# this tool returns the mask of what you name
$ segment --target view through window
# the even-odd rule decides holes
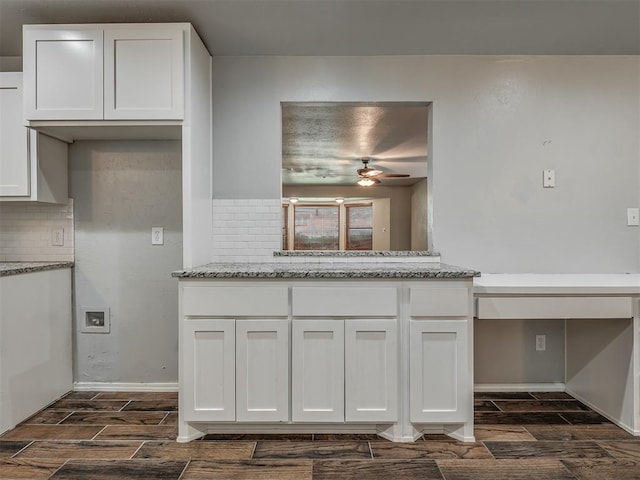
[[[296,205],[294,208],[294,250],[339,250],[339,206],[300,206]]]

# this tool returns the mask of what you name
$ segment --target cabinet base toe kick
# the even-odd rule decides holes
[[[314,424],[270,423],[240,424],[231,422],[227,423],[193,422],[180,422],[177,443],[184,443],[201,438],[207,435],[218,436],[241,435],[264,436],[267,440],[269,435],[285,435],[297,440],[321,440],[322,436],[335,435],[376,435],[388,441],[409,443],[417,441],[424,435],[443,434],[461,442],[475,442],[472,422],[464,424],[369,424]]]

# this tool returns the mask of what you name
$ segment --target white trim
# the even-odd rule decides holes
[[[154,383],[138,383],[116,382],[74,382],[73,389],[75,391],[91,391],[112,392],[116,391],[129,392],[178,392],[178,382]]]
[[[640,436],[640,430],[635,430],[630,426],[623,423],[618,419],[606,413],[591,402],[588,401],[583,397],[576,393],[572,391],[567,391],[568,394],[572,396],[577,400],[581,402],[589,407],[593,410],[609,420],[613,423],[629,433],[635,436]]]
[[[504,383],[496,384],[474,384],[474,392],[553,392],[565,392],[566,387],[564,382],[554,382],[550,383]]]

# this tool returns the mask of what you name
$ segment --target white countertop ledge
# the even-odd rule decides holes
[[[640,273],[622,274],[491,274],[483,273],[481,277],[474,278],[474,294],[478,296],[521,295],[565,295],[640,296]]]

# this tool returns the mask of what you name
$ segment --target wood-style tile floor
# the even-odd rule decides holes
[[[0,479],[110,480],[115,479],[184,480],[207,479],[252,479],[303,480],[307,479],[504,480],[544,479],[619,480],[640,479],[640,438],[631,436],[565,393],[476,393],[476,444],[465,444],[441,435],[428,435],[411,444],[392,443],[373,435],[208,435],[203,439],[184,444],[177,444],[177,393],[73,392],[0,437]]]

